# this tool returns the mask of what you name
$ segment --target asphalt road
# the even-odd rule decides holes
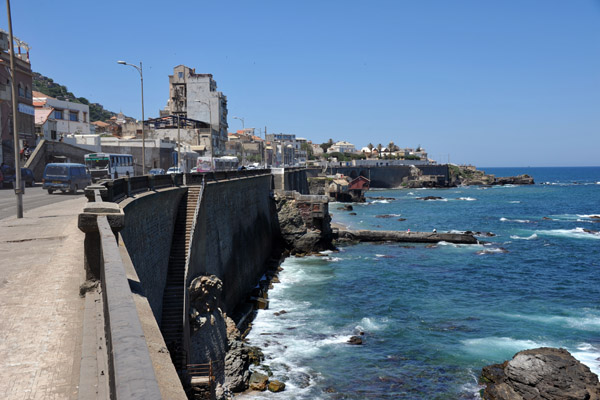
[[[23,197],[23,208],[25,213],[35,208],[76,198],[84,195],[82,190],[75,194],[64,194],[59,191],[55,192],[51,195],[46,191],[41,189],[41,184],[37,183],[34,187],[26,187]],[[11,216],[16,216],[17,211],[16,202],[16,196],[12,188],[4,188],[0,190],[0,220]]]

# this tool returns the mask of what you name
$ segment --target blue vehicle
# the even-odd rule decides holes
[[[83,189],[92,183],[91,176],[86,169],[85,165],[73,163],[51,163],[46,165],[43,178],[43,189],[48,191],[51,195],[55,190],[59,190],[63,192],[76,193],[79,189]]]

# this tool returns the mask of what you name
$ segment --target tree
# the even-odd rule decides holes
[[[319,145],[322,148],[324,153],[326,153],[329,148],[334,144],[334,141],[330,138],[328,141],[328,142],[323,143]]]
[[[383,147],[381,143],[380,142],[377,146],[378,153],[378,157],[381,158],[381,151]]]
[[[368,147],[370,151],[372,151],[374,147],[372,143],[369,143],[367,147]]]

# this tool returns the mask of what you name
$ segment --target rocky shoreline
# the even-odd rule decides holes
[[[600,399],[600,384],[597,375],[591,372],[587,366],[578,361],[565,349],[560,349],[544,347],[518,352],[512,359],[501,364],[495,364],[483,367],[479,382],[486,387],[481,391],[481,397],[485,400],[513,400],[536,399],[556,400],[571,399],[581,399],[596,400]]]

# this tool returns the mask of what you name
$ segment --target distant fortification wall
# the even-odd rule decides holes
[[[272,179],[271,175],[260,176],[206,184],[199,212],[191,246],[189,269],[186,274],[186,280],[188,285],[195,276],[213,274],[223,280],[223,295],[227,313],[232,312],[236,305],[243,300],[265,271],[265,267],[279,236],[279,231],[274,201],[270,196]]]
[[[163,293],[166,281],[173,232],[179,203],[188,189],[175,187],[161,190],[156,192],[148,192],[133,198],[128,198],[120,203],[125,213],[125,220],[124,227],[120,232],[141,283],[144,293],[148,300],[157,321],[160,325],[162,310]]]
[[[361,175],[371,180],[371,188],[396,188],[401,186],[403,178],[410,176],[410,166],[389,166],[367,167],[360,167],[331,167],[327,169],[327,174],[335,174],[339,173],[353,178]],[[447,165],[419,165],[415,167],[422,171],[424,175],[440,175],[445,177],[445,181],[449,181],[449,171]]]

